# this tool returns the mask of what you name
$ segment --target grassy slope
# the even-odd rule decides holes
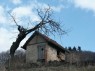
[[[57,66],[59,67],[46,67],[36,68],[32,68],[22,69],[18,69],[15,71],[95,71],[95,66],[91,66],[85,67],[77,68],[73,66],[69,67]]]

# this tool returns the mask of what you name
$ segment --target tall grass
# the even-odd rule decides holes
[[[26,68],[24,69],[25,68],[18,69],[13,70],[15,71],[95,71],[95,66],[91,66],[83,67],[78,67],[72,66],[66,67],[62,66],[58,66],[56,67],[45,67],[33,68]]]

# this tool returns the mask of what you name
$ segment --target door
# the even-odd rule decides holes
[[[45,45],[38,45],[38,60],[44,60],[45,58]]]

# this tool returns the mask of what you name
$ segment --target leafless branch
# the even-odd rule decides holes
[[[13,20],[17,27],[18,26],[19,26],[16,21],[13,15],[12,15],[8,12],[10,16],[11,16]]]

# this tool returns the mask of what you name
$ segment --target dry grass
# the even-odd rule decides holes
[[[24,68],[12,70],[15,71],[95,71],[95,66],[91,66],[83,67],[78,67],[72,66],[66,67],[62,66],[59,66],[55,67],[45,67],[33,68],[28,68],[22,69]]]

